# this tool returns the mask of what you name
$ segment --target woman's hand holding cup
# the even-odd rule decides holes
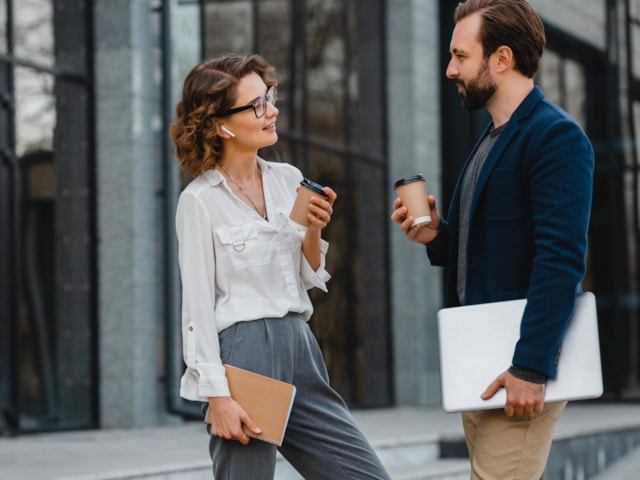
[[[333,212],[332,206],[338,195],[329,187],[323,186],[310,180],[305,178],[298,187],[295,201],[290,215],[290,219],[297,224],[305,229],[320,230],[327,226],[331,219]]]

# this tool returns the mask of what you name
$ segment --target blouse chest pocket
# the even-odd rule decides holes
[[[233,265],[236,270],[241,270],[261,266],[270,263],[273,252],[272,244],[273,242],[273,232],[258,228],[255,224],[247,224],[228,227],[224,227],[215,232],[226,254],[230,258]]]

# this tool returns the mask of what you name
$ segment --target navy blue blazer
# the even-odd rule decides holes
[[[591,206],[594,155],[590,141],[577,123],[563,110],[545,99],[541,90],[536,86],[519,106],[505,126],[488,156],[482,169],[472,198],[468,241],[465,304],[472,304],[526,298],[527,304],[522,320],[520,336],[512,360],[512,364],[535,370],[551,378],[555,377],[562,342],[585,271],[587,236]],[[448,266],[446,306],[459,305],[456,287],[459,206],[461,179],[480,142],[489,132],[488,126],[465,163],[453,194],[447,217],[438,236],[426,247],[432,265]]]

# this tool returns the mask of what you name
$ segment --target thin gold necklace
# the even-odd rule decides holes
[[[226,169],[222,164],[219,164],[224,172],[228,177],[238,188],[241,193],[246,197],[253,207],[256,212],[264,219],[266,220],[267,216],[266,207],[265,203],[265,211],[263,215],[260,211],[257,206],[251,198],[245,191],[243,188]],[[258,163],[258,171],[261,180],[262,174],[261,169]]]

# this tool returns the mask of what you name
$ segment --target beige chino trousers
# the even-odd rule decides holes
[[[543,474],[552,443],[554,427],[567,402],[546,403],[543,410],[539,415],[506,417],[503,409],[497,409],[463,412],[462,419],[471,466],[471,480],[539,480]]]

